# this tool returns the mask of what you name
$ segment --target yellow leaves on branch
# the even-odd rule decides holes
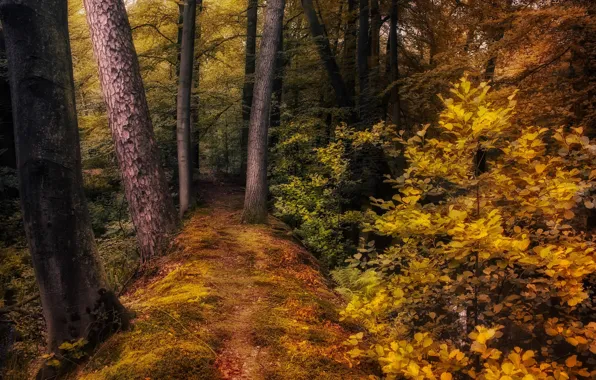
[[[514,93],[503,108],[489,102],[489,86],[483,83],[475,88],[465,77],[451,89],[452,99],[442,99],[445,106],[431,139],[426,137],[432,126],[424,126],[416,135],[408,138],[403,132],[396,140],[402,144],[408,166],[401,177],[390,180],[399,192],[390,200],[372,199],[381,212],[368,215],[372,220],[368,228],[377,234],[392,237],[395,244],[378,254],[372,249],[349,260],[353,267],[364,269],[363,276],[378,279],[373,292],[365,294],[356,290],[341,317],[360,323],[367,331],[354,344],[352,355],[377,360],[387,378],[432,379],[449,380],[463,374],[475,379],[494,380],[570,379],[596,377],[596,372],[589,372],[582,357],[596,353],[596,322],[583,320],[579,313],[596,315],[585,286],[586,280],[596,273],[596,244],[583,233],[578,215],[596,203],[591,193],[595,190],[596,145],[583,135],[583,128],[557,129],[513,126],[511,120],[515,106]],[[476,168],[476,156],[485,154],[486,168],[480,173]],[[556,356],[555,351],[569,350],[564,359]]]

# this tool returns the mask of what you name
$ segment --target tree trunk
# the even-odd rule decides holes
[[[368,0],[360,0],[359,5],[359,20],[358,43],[357,59],[359,82],[359,110],[361,114],[366,113],[366,107],[368,106],[369,90],[369,85],[368,81],[369,77],[368,62],[368,57],[370,49],[369,42],[369,7]]]
[[[302,3],[305,15],[309,23],[312,36],[317,46],[320,57],[324,64],[331,81],[332,86],[335,92],[337,103],[339,107],[352,107],[352,102],[336,61],[334,56],[331,50],[329,42],[327,38],[323,33],[323,29],[319,21],[311,0],[302,0]]]
[[[187,0],[184,6],[183,31],[178,92],[177,107],[177,144],[179,179],[179,215],[182,216],[186,213],[191,203],[192,191],[192,173],[193,169],[192,165],[191,132],[191,97],[193,69],[194,47],[196,12],[196,0]]]
[[[106,290],[105,274],[97,253],[84,193],[75,103],[75,97],[67,19],[67,2],[63,0],[49,0],[44,2],[30,0],[0,1],[1,20],[5,32],[13,102],[21,205],[27,239],[38,284],[47,328],[49,350],[56,351],[62,342],[85,338],[94,344],[114,331],[113,323],[122,322],[122,327],[127,327],[126,312],[113,293]],[[98,320],[98,315],[106,315],[107,320]]]
[[[191,94],[191,122],[190,120],[191,129],[192,161],[194,169],[200,169],[199,150],[199,129],[198,125],[199,121],[199,103],[200,101],[198,92],[200,77],[200,61],[199,56],[195,56],[194,60],[193,83],[193,90],[194,94]],[[195,27],[195,40],[200,40],[201,36],[200,24]],[[197,12],[199,16],[202,12],[202,0],[197,0]],[[196,131],[192,134],[192,128]],[[196,49],[194,54],[196,55]]]
[[[246,189],[243,217],[244,222],[253,224],[266,222],[267,216],[267,207],[266,203],[268,190],[267,185],[267,144],[269,117],[274,76],[276,58],[282,26],[284,7],[284,0],[268,0],[264,28],[257,66],[249,131]]]
[[[107,108],[110,126],[124,185],[125,192],[140,248],[141,260],[144,264],[155,256],[164,253],[170,236],[175,230],[177,222],[174,208],[160,160],[160,155],[153,133],[153,129],[129,24],[123,0],[84,0],[94,51],[98,64],[100,81]]]
[[[397,31],[398,21],[398,0],[392,0],[391,5],[390,38],[389,36],[390,48],[390,75],[391,95],[391,100],[390,104],[391,110],[390,115],[391,121],[396,127],[398,131],[401,129],[400,116],[401,106],[400,102],[399,87],[397,83],[399,77],[398,54],[398,35]]]
[[[380,70],[379,64],[380,50],[380,42],[381,16],[379,8],[379,0],[371,0],[371,10],[370,14],[371,18],[370,39],[370,53],[369,66],[371,74],[370,83],[370,92],[373,97],[376,97],[379,88]]]
[[[247,12],[247,32],[245,56],[245,72],[242,103],[242,119],[243,121],[241,135],[241,164],[240,173],[242,180],[246,180],[247,160],[247,155],[250,117],[253,98],[254,80],[254,76],[256,64],[256,38],[258,18],[257,20],[258,0],[249,0]]]
[[[351,100],[355,95],[356,61],[357,32],[356,23],[356,0],[348,0],[348,14],[344,40],[343,60],[344,62],[344,76],[346,79],[346,85],[348,94]]]
[[[0,66],[0,167],[4,166],[16,169],[16,156],[14,142],[14,132],[11,105],[10,86],[8,82],[5,78],[6,70]],[[2,29],[0,29],[0,59],[5,59],[5,50],[4,39]]]
[[[272,105],[270,117],[270,126],[269,147],[272,148],[277,144],[278,138],[278,130],[277,130],[281,123],[281,106],[283,90],[283,79],[286,61],[284,53],[283,27],[280,31],[278,52],[277,53],[275,67],[275,75],[273,83]]]

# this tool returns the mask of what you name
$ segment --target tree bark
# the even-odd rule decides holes
[[[14,143],[14,132],[12,116],[10,86],[7,79],[5,79],[6,71],[3,67],[0,66],[0,167],[3,166],[15,169],[16,167],[16,155]],[[0,59],[5,59],[5,47],[2,29],[0,29]]]
[[[183,35],[182,39],[179,82],[177,104],[177,149],[179,177],[179,215],[183,216],[190,206],[192,194],[192,176],[193,168],[192,164],[191,133],[191,95],[192,85],[196,13],[196,0],[186,0],[184,7],[183,28]]]
[[[100,81],[107,108],[110,126],[124,185],[125,192],[133,222],[135,226],[140,249],[141,261],[145,263],[155,256],[164,253],[170,236],[175,230],[177,222],[175,211],[161,164],[159,151],[155,140],[136,53],[134,49],[131,32],[123,0],[84,0],[94,51],[98,64]]]
[[[268,0],[264,28],[257,65],[249,132],[246,189],[243,217],[243,221],[250,224],[265,223],[267,219],[267,143],[270,109],[276,58],[282,26],[284,7],[285,0]]]
[[[357,58],[359,82],[359,110],[361,114],[366,113],[366,107],[368,106],[369,90],[369,77],[368,58],[370,49],[369,42],[369,7],[368,0],[359,0],[359,20],[358,43]]]
[[[285,69],[286,60],[285,58],[284,49],[283,26],[280,30],[279,45],[276,57],[275,68],[275,75],[273,83],[273,89],[271,110],[270,114],[269,147],[272,148],[277,144],[278,138],[278,132],[277,128],[281,125],[281,106],[283,91],[283,80]]]
[[[339,107],[352,107],[353,104],[334,56],[331,50],[329,42],[327,38],[323,33],[323,29],[313,6],[312,0],[302,0],[302,3],[305,15],[309,23],[312,36],[317,46],[320,57],[324,64],[331,81],[332,86],[335,92],[337,103]]]
[[[399,87],[397,83],[399,76],[398,53],[398,35],[397,31],[398,21],[398,0],[392,0],[391,4],[389,42],[390,46],[390,75],[391,95],[391,100],[390,104],[391,110],[390,115],[391,121],[396,127],[398,131],[401,129],[400,117],[401,105],[399,91]]]
[[[256,64],[256,38],[258,18],[257,20],[258,0],[248,0],[247,21],[245,60],[245,72],[242,102],[242,119],[243,121],[241,135],[241,163],[240,174],[242,179],[245,180],[247,167],[247,155],[249,132],[249,127],[252,103],[253,99],[254,81],[254,76]]]
[[[114,331],[112,324],[120,320],[123,328],[127,326],[126,312],[113,293],[108,292],[104,271],[97,253],[84,193],[75,103],[75,97],[67,19],[67,0],[50,0],[42,2],[30,0],[4,1],[0,2],[0,15],[6,39],[15,126],[19,183],[24,224],[47,327],[49,350],[56,351],[62,342],[85,338],[94,344]],[[99,315],[106,315],[106,320],[99,319]]]
[[[370,83],[370,91],[372,96],[376,96],[378,91],[380,75],[379,56],[380,58],[380,42],[381,16],[379,8],[379,0],[371,0],[371,10],[370,15],[371,19],[370,36],[370,51],[369,66],[371,74]]]
[[[344,74],[347,91],[350,99],[353,99],[355,95],[356,62],[357,31],[356,22],[356,0],[348,0],[348,14],[344,40],[343,60],[344,62]]]

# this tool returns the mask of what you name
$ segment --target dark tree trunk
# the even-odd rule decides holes
[[[312,0],[302,0],[302,3],[305,15],[309,23],[312,36],[317,46],[320,57],[324,64],[331,81],[332,86],[335,92],[337,103],[339,107],[352,107],[352,102],[336,61],[330,47],[329,41],[324,34],[323,29],[313,6]]]
[[[359,110],[361,114],[366,113],[366,107],[368,106],[369,90],[369,77],[368,58],[370,49],[369,42],[369,7],[368,0],[360,0],[359,5],[359,20],[358,43],[357,59],[359,82]]]
[[[247,22],[245,60],[245,72],[242,103],[242,119],[243,121],[241,135],[241,161],[240,174],[243,181],[246,179],[247,161],[247,155],[249,132],[249,127],[252,103],[253,100],[254,78],[256,63],[256,38],[258,18],[257,20],[258,0],[249,0],[247,12]]]
[[[267,183],[267,143],[269,119],[276,58],[282,26],[284,7],[284,0],[268,0],[264,28],[257,66],[249,131],[246,189],[243,217],[244,222],[253,224],[267,222],[267,196],[268,192]]]
[[[380,46],[381,15],[379,8],[379,0],[371,0],[371,10],[370,14],[371,18],[370,36],[370,53],[369,66],[371,74],[370,81],[370,86],[371,96],[376,97],[378,91],[380,74],[379,66]]]
[[[1,19],[5,34],[13,100],[21,206],[28,243],[39,288],[48,334],[48,344],[51,351],[57,351],[61,342],[84,338],[96,343],[113,332],[111,324],[122,316],[123,328],[127,325],[125,310],[112,293],[107,291],[104,271],[98,257],[83,189],[83,183],[67,17],[67,2],[63,0],[34,1],[30,0],[8,1],[0,1]],[[107,320],[97,319],[104,312]]]
[[[184,14],[184,3],[179,3],[178,8],[179,12],[178,15],[177,28],[178,26],[177,34],[176,47],[177,51],[176,70],[176,77],[179,77],[180,71],[180,67],[182,47],[183,32]]]
[[[199,130],[198,126],[199,120],[199,105],[200,101],[198,92],[200,79],[200,58],[197,54],[195,49],[193,80],[194,95],[191,93],[191,133],[192,155],[192,163],[194,168],[200,169],[199,150]],[[201,36],[200,24],[195,26],[195,40],[200,40]],[[197,0],[197,11],[199,18],[202,11],[202,0]],[[194,128],[194,133],[192,132],[192,128]]]
[[[183,35],[182,41],[177,106],[177,141],[179,189],[179,212],[180,216],[184,215],[190,206],[192,194],[192,174],[193,170],[192,163],[191,132],[191,97],[193,70],[194,47],[195,37],[196,5],[196,0],[186,0],[184,7]]]
[[[7,71],[0,66],[0,167],[9,167],[16,170],[16,155],[14,143],[14,130],[13,125],[11,104],[10,87],[7,77]],[[3,33],[0,28],[0,60],[6,59]]]
[[[344,40],[343,58],[344,64],[344,74],[347,91],[350,99],[353,99],[355,95],[356,62],[357,31],[356,22],[356,0],[348,0],[348,14]]]
[[[280,29],[279,44],[275,66],[275,75],[273,83],[273,87],[272,102],[270,118],[270,126],[269,147],[273,147],[277,144],[278,138],[278,128],[281,122],[281,106],[283,90],[283,79],[286,61],[284,51],[283,27]]]
[[[391,7],[390,35],[389,40],[390,48],[389,52],[390,58],[390,83],[391,87],[390,98],[391,96],[390,106],[391,110],[390,115],[391,121],[396,127],[398,131],[401,129],[400,116],[401,106],[400,102],[399,87],[397,83],[399,76],[398,53],[398,35],[397,31],[398,21],[398,0],[392,0]]]
[[[122,177],[126,196],[139,243],[142,262],[147,262],[153,257],[164,253],[171,234],[175,231],[177,222],[175,211],[161,164],[159,151],[155,140],[136,53],[134,49],[131,32],[123,0],[84,0],[95,55],[98,63],[100,81],[107,108],[110,126]]]

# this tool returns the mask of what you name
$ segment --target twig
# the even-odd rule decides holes
[[[131,276],[126,280],[122,286],[121,290],[118,293],[118,297],[119,297],[123,294],[131,280],[136,276],[140,268],[140,264],[138,264],[135,270]]]
[[[23,306],[35,300],[40,297],[40,294],[36,294],[16,304],[2,308],[0,308],[0,314],[5,314],[13,311],[17,311]]]

